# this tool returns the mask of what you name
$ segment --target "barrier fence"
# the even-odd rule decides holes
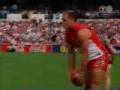
[[[35,44],[31,45],[16,45],[12,46],[14,45],[4,44],[0,44],[0,52],[22,52],[27,53],[34,52],[49,53],[65,53],[67,50],[65,46],[63,45],[59,45],[45,44],[33,45]]]
[[[15,46],[7,44],[3,43],[5,44],[0,44],[0,52],[22,52],[27,53],[34,52],[49,53],[63,53],[67,52],[67,48],[63,45],[57,45],[49,44],[45,44],[33,45],[35,44],[29,45],[13,45]],[[120,44],[113,44],[113,46],[116,50],[116,54],[120,54]]]

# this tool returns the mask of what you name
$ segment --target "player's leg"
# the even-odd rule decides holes
[[[107,68],[107,64],[104,60],[98,59],[100,60],[92,60],[88,62],[86,74],[85,82],[86,86],[85,84],[85,90],[100,90],[100,89],[102,85],[103,83],[104,85],[104,79],[106,72]]]
[[[105,87],[105,90],[110,90],[111,86],[111,69],[112,65],[111,67],[112,64],[108,64],[107,70],[105,76],[105,85],[104,83]]]
[[[106,58],[106,59],[108,63],[107,71],[106,72],[104,86],[105,90],[110,90],[111,86],[111,70],[113,62],[114,59],[112,54],[108,54],[108,58]]]
[[[90,69],[92,70],[88,70],[86,74],[86,81],[85,90],[100,90],[100,86],[102,85],[103,78],[105,74],[105,72],[100,69]]]

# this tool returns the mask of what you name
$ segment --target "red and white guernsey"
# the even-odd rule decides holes
[[[92,32],[91,31],[92,34],[90,38],[89,39],[88,52],[89,56],[89,60],[93,60],[103,56],[107,57],[109,53],[108,52],[104,45],[97,36],[96,33]],[[76,47],[80,46],[80,43],[78,41],[77,32],[80,30],[89,29],[89,27],[85,24],[78,23],[74,23],[71,28],[70,27],[67,31],[66,29],[65,35],[65,39],[68,44],[75,48]]]

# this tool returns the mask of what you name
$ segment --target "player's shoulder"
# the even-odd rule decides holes
[[[82,29],[88,29],[89,28],[87,24],[82,23],[78,22],[77,22],[73,24],[72,28],[75,29],[79,30]]]
[[[89,26],[87,24],[78,22],[75,22],[74,25],[85,26]]]

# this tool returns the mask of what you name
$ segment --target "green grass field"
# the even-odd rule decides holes
[[[0,53],[0,90],[81,90],[77,87],[74,87],[69,81],[67,75],[67,59],[66,55],[62,54],[49,54],[33,53],[29,54],[19,53]],[[115,61],[113,65],[112,72],[112,87],[115,88],[120,88],[120,55],[116,55],[115,57]]]

